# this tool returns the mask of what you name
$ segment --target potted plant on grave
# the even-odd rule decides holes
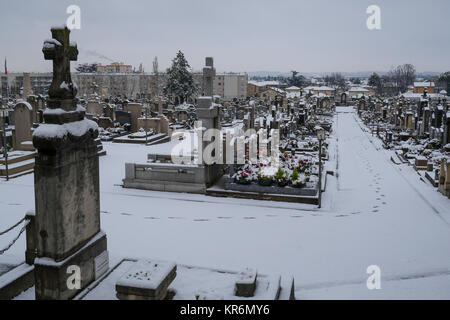
[[[300,188],[304,187],[306,184],[303,178],[304,178],[304,174],[300,175],[297,168],[294,168],[291,175],[291,183],[293,187]]]
[[[275,180],[276,180],[279,187],[285,187],[289,182],[287,174],[284,170],[279,167],[275,175]]]
[[[310,180],[310,173],[309,172],[305,172],[305,183],[306,183],[310,182],[311,178]]]

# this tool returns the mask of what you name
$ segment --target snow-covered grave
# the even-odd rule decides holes
[[[124,300],[162,300],[166,298],[167,294],[167,289],[176,276],[176,264],[162,261],[152,261],[138,260],[116,283],[117,298]]]

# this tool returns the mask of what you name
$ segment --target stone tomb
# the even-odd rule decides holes
[[[107,106],[103,107],[103,114],[105,117],[109,117],[114,123],[115,119],[115,111],[114,107],[110,105],[105,105]]]
[[[102,116],[103,114],[103,108],[99,101],[88,101],[86,108],[86,113],[89,114],[96,116]]]
[[[416,156],[415,159],[414,166],[413,166],[415,170],[419,171],[420,170],[427,170],[428,161],[426,157],[422,156]]]
[[[98,119],[98,123],[99,127],[103,128],[104,129],[113,128],[114,126],[114,124],[110,117],[99,117]]]
[[[143,107],[141,104],[135,103],[128,103],[124,108],[124,110],[130,112],[131,116],[131,132],[136,132],[140,129],[138,126],[138,118],[140,118],[142,114]]]
[[[161,164],[155,163],[149,164],[125,163],[125,178],[123,182],[125,188],[133,188],[149,190],[169,191],[174,192],[205,193],[207,188],[213,185],[219,179],[222,174],[222,165],[217,163],[208,164],[202,156],[198,163],[168,164]],[[202,138],[207,129],[213,128],[220,129],[220,125],[218,119],[218,109],[216,105],[212,105],[212,101],[211,97],[198,97],[197,115],[200,122],[201,120],[201,127],[196,128],[198,135],[196,136]],[[203,139],[203,146],[202,150],[205,150],[211,142]],[[193,159],[193,150],[191,149],[189,154],[184,154],[188,159]],[[164,154],[164,157],[171,158],[171,154]],[[218,143],[214,151],[220,147]],[[149,155],[150,160],[154,155]],[[221,155],[218,150],[217,156]]]
[[[87,289],[81,292],[75,299],[98,300],[137,299],[146,300],[160,299],[171,300],[295,300],[295,289],[294,278],[287,276],[258,274],[252,269],[246,269],[241,272],[184,265],[177,265],[175,278],[174,264],[170,262],[124,259],[112,268],[110,272],[91,289]],[[157,267],[153,268],[152,263],[158,263]],[[240,289],[236,290],[239,285]]]
[[[175,263],[159,261],[152,261],[140,260],[135,263],[133,267],[126,272],[116,283],[116,290],[117,298],[121,300],[162,300],[166,298],[167,294],[167,290],[169,286],[175,278],[177,267]]]
[[[115,121],[119,123],[122,126],[126,124],[130,124],[131,126],[131,113],[127,111],[119,110],[117,110],[113,113],[115,113]]]

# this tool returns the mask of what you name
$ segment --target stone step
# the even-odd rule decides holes
[[[170,141],[170,137],[166,136],[165,135],[164,137],[157,139],[146,144],[148,146],[159,144],[163,143],[168,142]]]
[[[17,296],[21,293],[34,285],[34,266],[31,266],[25,263],[23,263],[18,266],[5,273],[0,276],[0,300],[9,300]]]
[[[30,159],[34,159],[36,154],[35,152],[27,152],[13,151],[8,154],[8,164],[11,164],[23,161]],[[0,165],[4,165],[5,163],[5,159],[2,154],[0,158]]]
[[[23,173],[27,171],[35,169],[34,168],[35,164],[34,157],[33,159],[23,160],[25,161],[18,162],[11,164],[8,161],[8,175],[12,177],[12,176]],[[4,165],[0,165],[0,176],[6,176],[6,166]]]

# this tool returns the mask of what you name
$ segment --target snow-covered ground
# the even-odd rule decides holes
[[[326,165],[336,173],[328,178],[326,191],[323,195],[323,209],[310,205],[238,199],[217,198],[205,196],[124,189],[120,186],[125,162],[145,162],[149,148],[142,145],[103,143],[108,155],[100,158],[101,208],[102,229],[107,233],[110,254],[114,257],[138,257],[171,260],[181,264],[236,270],[246,267],[256,268],[260,273],[290,275],[295,277],[297,299],[324,298],[342,299],[353,298],[371,299],[386,298],[450,298],[450,202],[418,177],[412,167],[395,165],[389,160],[390,152],[382,149],[378,140],[366,131],[351,108],[338,107],[330,149],[330,163]],[[28,209],[34,209],[33,175],[27,175],[8,182],[0,181],[0,231],[20,220]],[[369,265],[378,265],[381,269],[381,290],[368,290],[366,286],[367,275],[366,270]],[[7,253],[9,258],[23,257],[25,249],[24,236]],[[0,248],[5,246],[14,235],[0,237]]]

